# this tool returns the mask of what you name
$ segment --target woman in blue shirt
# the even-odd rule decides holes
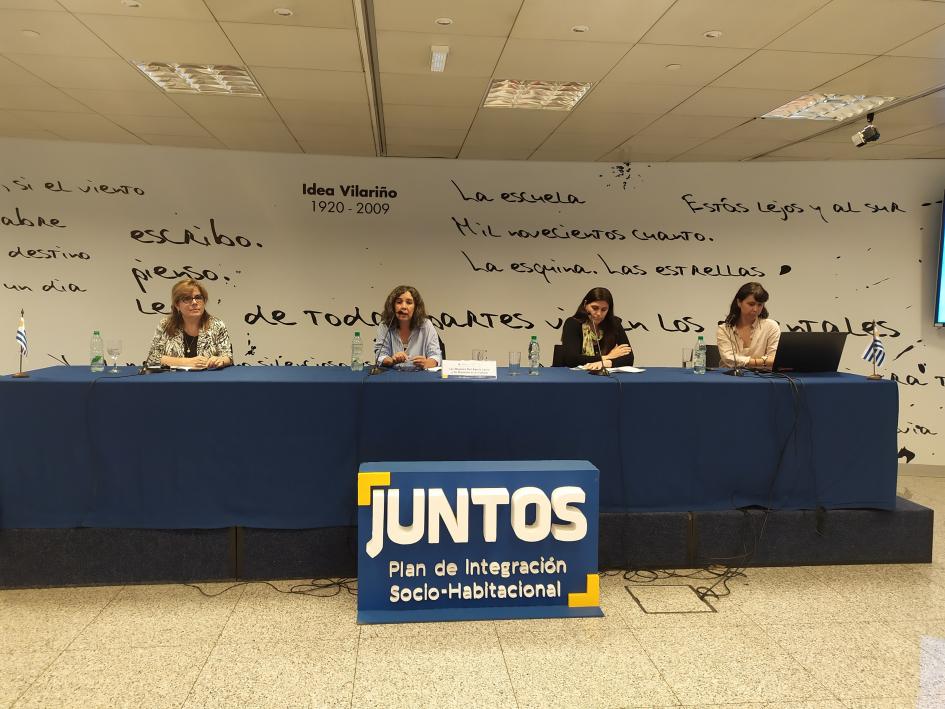
[[[422,297],[415,287],[402,285],[394,288],[386,299],[382,316],[382,322],[378,326],[375,338],[375,357],[378,365],[400,369],[426,369],[440,366],[442,359],[438,336],[432,323],[427,317]]]

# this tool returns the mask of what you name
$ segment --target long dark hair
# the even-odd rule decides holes
[[[612,294],[608,289],[601,287],[591,288],[584,297],[575,312],[574,317],[582,322],[589,322],[590,318],[585,309],[586,304],[597,301],[605,301],[608,305],[608,312],[599,325],[598,329],[602,335],[601,344],[601,350],[608,353],[616,344],[616,332],[622,327],[620,319],[614,315],[614,304]]]
[[[739,306],[739,302],[743,301],[748,297],[753,295],[756,301],[763,304],[769,299],[769,294],[759,282],[750,282],[741,286],[735,295],[730,306],[730,310],[724,322],[733,327],[737,324],[741,313]],[[769,313],[764,305],[759,316],[760,319],[769,318]]]
[[[171,291],[172,313],[163,321],[163,328],[167,337],[175,337],[179,331],[183,331],[184,323],[183,318],[179,310],[176,306],[181,297],[191,293],[194,288],[198,289],[204,300],[204,311],[199,322],[200,330],[206,330],[212,318],[206,309],[208,297],[208,292],[202,284],[192,279],[184,279],[174,284]]]
[[[414,301],[415,308],[410,321],[410,329],[413,330],[421,326],[423,322],[427,319],[424,302],[418,290],[412,286],[406,285],[399,285],[394,288],[387,297],[383,308],[382,321],[391,328],[396,319],[395,301],[404,293],[409,292]]]

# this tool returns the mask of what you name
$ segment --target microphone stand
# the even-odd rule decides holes
[[[731,330],[730,335],[730,342],[732,346],[732,357],[733,355],[734,368],[724,372],[725,375],[741,377],[745,375],[745,370],[739,366],[736,352],[737,348],[736,335],[734,326],[730,326]]]
[[[373,365],[369,372],[369,376],[379,375],[387,372],[389,369],[378,364],[376,354],[375,356],[375,360]],[[393,315],[387,325],[388,329],[386,340],[387,338],[390,342],[391,350],[391,356],[393,359],[393,346],[392,325],[397,315]]]
[[[592,319],[588,315],[588,322],[594,334],[596,347],[601,365],[600,370],[586,370],[589,374],[597,376],[611,376],[611,374],[604,365],[604,359],[600,345],[600,341],[597,329]]]

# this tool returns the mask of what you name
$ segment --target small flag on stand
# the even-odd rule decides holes
[[[23,356],[28,355],[28,344],[24,316],[23,318],[24,313],[21,309],[21,315],[16,334],[16,340],[19,346],[20,352]]]
[[[885,359],[885,351],[884,346],[879,338],[874,336],[864,352],[862,356],[864,360],[873,362],[877,366],[882,366]]]

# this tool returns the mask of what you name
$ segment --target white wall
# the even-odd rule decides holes
[[[901,378],[900,444],[917,463],[945,465],[945,333],[930,326],[945,168],[943,161],[628,165],[342,158],[12,140],[0,140],[0,304],[11,338],[0,369],[13,372],[17,365],[13,335],[20,308],[25,308],[31,350],[30,369],[56,364],[46,353],[84,363],[91,329],[125,340],[125,360],[141,362],[174,279],[158,277],[160,269],[206,274],[211,311],[228,323],[239,363],[265,364],[340,362],[347,359],[353,313],[370,322],[392,286],[407,282],[421,289],[430,313],[449,324],[441,333],[451,358],[468,356],[473,347],[484,347],[504,366],[508,350],[524,350],[530,334],[538,334],[548,362],[558,327],[590,287],[604,284],[615,293],[617,314],[639,326],[629,333],[640,366],[678,366],[679,351],[704,327],[709,343],[736,289],[747,280],[761,280],[772,295],[768,308],[781,325],[821,330],[833,324],[860,337],[849,337],[841,369],[865,374],[863,323],[876,318],[889,355],[884,373]],[[590,238],[520,238],[509,231],[555,229],[595,234]],[[345,197],[340,188],[352,184],[396,192],[396,197]],[[561,195],[559,199],[526,204],[503,200],[502,192]],[[334,189],[334,195],[305,195],[303,185]],[[703,203],[724,203],[736,211],[697,209]],[[380,214],[357,213],[361,203],[388,210]],[[343,203],[345,212],[336,214],[318,203]],[[167,241],[139,234],[166,229]],[[666,240],[645,238],[661,231],[681,238]],[[52,258],[26,258],[29,248]],[[110,195],[100,185],[128,188]],[[184,243],[188,229],[200,242]],[[585,273],[558,272],[579,265]],[[210,220],[221,237],[215,244]]]

